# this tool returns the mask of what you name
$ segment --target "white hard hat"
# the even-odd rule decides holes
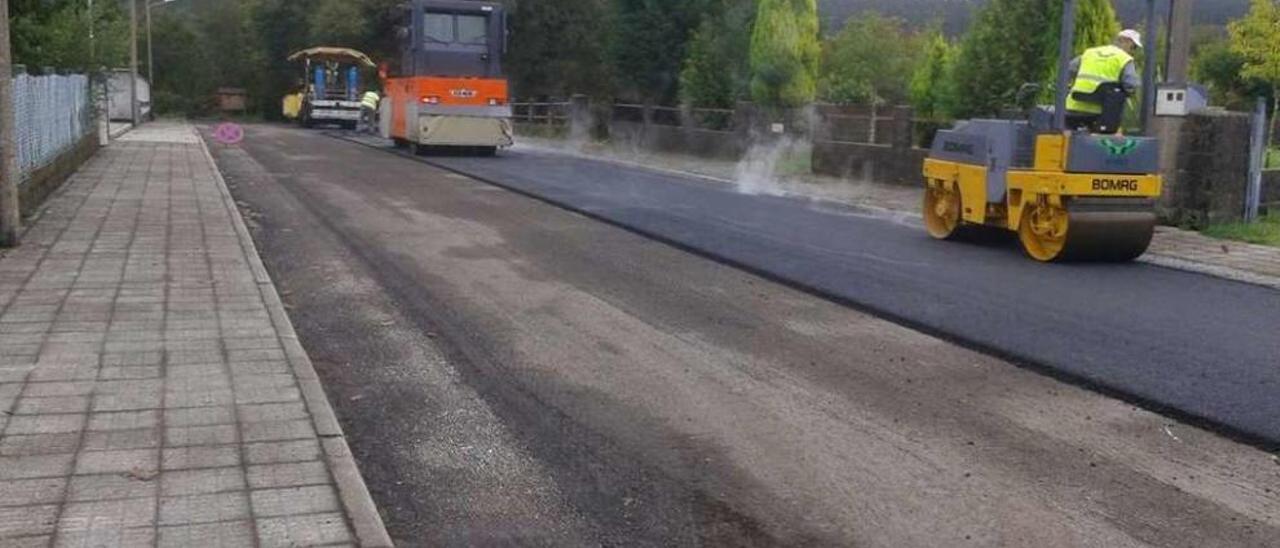
[[[1127,29],[1120,32],[1118,37],[1127,39],[1133,43],[1139,48],[1143,48],[1142,38],[1140,33],[1133,29]]]

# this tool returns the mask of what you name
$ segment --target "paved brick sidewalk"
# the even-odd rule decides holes
[[[1280,288],[1280,248],[1213,239],[1196,232],[1172,227],[1159,227],[1149,252],[1141,260],[1153,264]],[[922,196],[918,187],[851,181],[809,174],[788,176],[770,188],[760,189],[758,183],[755,191],[772,191],[850,204],[856,206],[916,216]],[[580,148],[569,147],[562,141],[523,137],[521,143],[573,153],[700,175],[723,182],[733,182],[736,178],[737,164],[729,161],[709,160],[679,155],[647,152],[591,144]]]
[[[390,545],[318,381],[220,178],[191,126],[150,124],[134,130],[90,160],[53,200],[25,236],[24,246],[0,256],[0,546],[219,546]]]

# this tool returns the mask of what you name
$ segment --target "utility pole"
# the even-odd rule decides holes
[[[89,18],[88,25],[89,50],[90,64],[91,69],[95,65],[96,57],[95,30],[95,26],[96,18],[94,10],[94,0],[87,0]]]
[[[13,85],[13,70],[11,56],[9,20],[9,0],[0,0],[0,43],[0,247],[12,247],[18,245],[21,219],[18,198],[18,175]]]
[[[1186,83],[1189,77],[1189,64],[1192,21],[1192,0],[1171,0],[1169,27],[1170,31],[1167,64],[1167,82]]]
[[[150,88],[154,90],[155,83],[154,74],[152,39],[152,25],[151,10],[152,4],[150,0],[143,0],[145,4],[146,36],[147,46],[147,63],[148,67],[147,72],[148,80]]]
[[[138,99],[137,79],[138,77],[138,49],[137,45],[138,37],[138,33],[137,0],[128,0],[130,5],[130,86],[131,108],[131,120],[134,127],[140,125],[140,107]]]

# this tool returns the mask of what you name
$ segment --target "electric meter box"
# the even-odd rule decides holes
[[[1208,107],[1208,98],[1205,89],[1199,85],[1177,84],[1165,84],[1157,87],[1155,110],[1157,116],[1185,117],[1189,114]]]

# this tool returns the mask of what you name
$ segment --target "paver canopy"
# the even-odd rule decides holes
[[[324,61],[334,61],[342,63],[355,63],[371,68],[377,65],[365,54],[357,50],[348,48],[324,46],[319,46],[297,51],[288,57],[288,61],[297,61],[305,59]]]

